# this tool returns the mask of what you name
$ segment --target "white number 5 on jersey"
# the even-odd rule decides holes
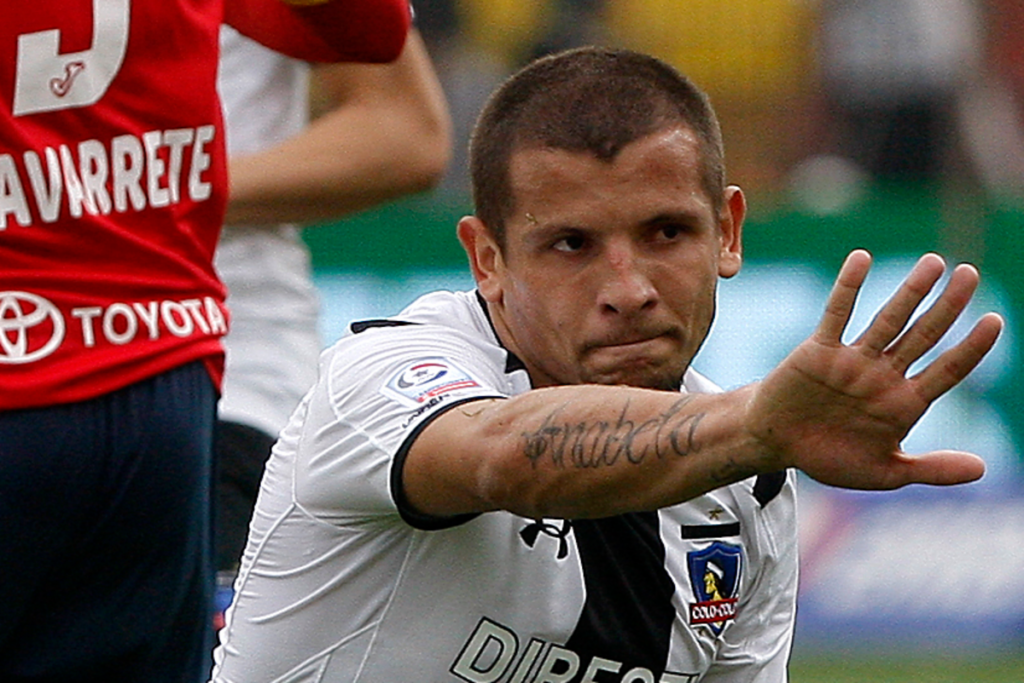
[[[121,67],[127,49],[131,0],[93,0],[93,21],[94,31],[92,47],[83,52],[59,54],[60,28],[21,35],[18,42],[17,66],[13,110],[15,116],[91,105],[101,98]]]

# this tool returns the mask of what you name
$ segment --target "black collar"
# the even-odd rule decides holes
[[[506,352],[506,356],[505,373],[508,374],[518,370],[528,371],[522,360],[507,348],[502,341],[495,327],[486,301],[477,289],[475,293],[477,301],[481,308],[491,328],[492,332],[500,345]]]

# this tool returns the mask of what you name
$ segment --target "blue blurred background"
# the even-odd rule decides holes
[[[710,93],[723,124],[730,182],[744,186],[750,203],[744,271],[720,290],[720,314],[695,366],[726,388],[760,378],[815,326],[835,271],[850,248],[867,247],[877,258],[851,328],[858,331],[923,251],[936,250],[950,262],[969,261],[981,268],[984,285],[967,318],[995,309],[1009,321],[1005,337],[973,376],[937,403],[907,439],[908,451],[961,447],[985,456],[990,470],[981,482],[952,490],[914,488],[883,494],[840,492],[802,481],[802,579],[796,657],[846,651],[931,653],[978,658],[1024,652],[1024,383],[1021,360],[1024,289],[1024,0],[416,0],[416,13],[449,98],[456,124],[457,155],[440,189],[338,222],[306,229],[322,299],[324,343],[337,339],[350,320],[392,314],[425,290],[472,287],[454,231],[457,218],[471,211],[465,169],[465,139],[484,98],[504,76],[533,56],[565,47],[592,43],[636,48],[666,58]],[[1019,667],[1004,680],[1024,680]]]

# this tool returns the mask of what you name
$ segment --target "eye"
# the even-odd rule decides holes
[[[659,239],[670,241],[677,239],[685,232],[685,227],[678,223],[662,223],[657,226],[656,235]]]
[[[580,251],[585,245],[585,239],[579,235],[567,235],[558,240],[553,244],[553,248],[558,251],[570,253]]]

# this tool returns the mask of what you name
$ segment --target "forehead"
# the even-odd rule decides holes
[[[689,128],[679,127],[660,131],[628,144],[612,160],[603,160],[590,153],[543,147],[526,147],[514,151],[510,159],[509,178],[515,206],[512,222],[528,211],[534,216],[541,211],[549,218],[560,213],[593,206],[603,211],[628,205],[634,210],[686,211],[690,213],[703,210],[711,214],[711,201],[703,184],[701,146],[698,137]]]

